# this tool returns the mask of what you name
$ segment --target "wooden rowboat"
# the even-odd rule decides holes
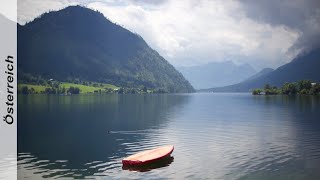
[[[122,164],[125,166],[138,166],[148,164],[161,159],[167,157],[173,152],[174,148],[174,146],[172,145],[168,145],[166,146],[158,147],[158,148],[150,150],[143,151],[127,157],[122,160]]]

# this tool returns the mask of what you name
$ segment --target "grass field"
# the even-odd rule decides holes
[[[66,89],[70,88],[71,86],[76,88],[76,87],[80,89],[80,92],[81,94],[92,93],[95,91],[104,90],[105,88],[109,88],[114,90],[117,89],[118,89],[118,87],[110,84],[107,84],[101,83],[102,84],[101,88],[99,85],[99,87],[88,86],[79,84],[69,83],[64,83],[64,82],[60,84],[59,88],[63,88],[64,87]],[[29,90],[30,89],[33,88],[35,91],[35,93],[40,93],[44,92],[46,88],[51,87],[49,86],[36,85],[26,84],[18,84],[18,91],[21,91],[22,87],[27,86]],[[98,84],[100,85],[100,83]]]
[[[100,89],[103,90],[106,88],[108,88],[113,89],[113,90],[118,88],[119,87],[109,84],[101,84],[104,86],[100,87],[96,87],[83,85],[79,84],[67,83],[62,83],[60,86],[62,89],[63,87],[67,89],[71,87],[71,86],[74,87],[78,87],[80,89],[80,93],[93,93],[95,91],[99,91]]]
[[[23,84],[18,84],[18,91],[21,91],[22,87],[27,86],[29,90],[30,89],[32,88],[36,91],[35,92],[39,93],[44,92],[47,87],[50,87],[48,86],[37,85]]]

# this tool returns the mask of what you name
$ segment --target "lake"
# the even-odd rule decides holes
[[[26,179],[58,178],[65,179],[190,179],[316,179],[320,179],[320,96],[253,96],[249,94],[232,94],[216,93],[196,94],[160,94],[140,95],[136,94],[120,95],[115,94],[103,95],[58,96],[40,95],[18,96],[18,179]],[[175,149],[170,158],[160,164],[141,169],[130,169],[122,168],[121,159],[142,150],[150,149],[167,144],[173,144]]]

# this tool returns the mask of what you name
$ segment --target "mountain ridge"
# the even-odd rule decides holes
[[[265,84],[269,84],[273,86],[281,86],[287,82],[296,82],[300,80],[310,80],[316,82],[320,82],[320,73],[319,69],[320,65],[320,49],[315,49],[306,54],[300,55],[295,58],[290,62],[284,65],[279,67],[273,71],[269,73],[263,75],[255,79],[250,79],[233,85],[215,88],[202,89],[201,91],[227,92],[246,92],[251,91],[256,88],[262,88]]]
[[[176,68],[189,80],[189,81],[196,89],[200,89],[205,88],[217,86],[216,87],[237,83],[242,81],[256,73],[256,71],[249,64],[245,64],[237,65],[231,61],[225,61],[223,62],[212,62],[207,64],[201,65],[196,66],[186,67],[181,66]]]
[[[246,79],[245,81],[255,79],[270,73],[274,71],[274,69],[270,68],[265,68],[263,69],[252,76]]]
[[[60,80],[64,80],[67,78],[75,79],[75,78],[112,84],[127,87],[135,87],[144,86],[148,88],[159,88],[164,89],[170,92],[193,92],[194,90],[190,83],[167,61],[157,52],[148,46],[142,37],[120,26],[113,23],[104,17],[102,13],[80,6],[70,6],[61,10],[45,13],[25,25],[18,25],[18,54],[19,58],[18,65],[20,74],[26,73],[30,73]]]

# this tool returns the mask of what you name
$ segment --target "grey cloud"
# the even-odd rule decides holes
[[[242,0],[241,3],[242,6],[245,11],[245,15],[254,20],[276,26],[279,25],[283,25],[289,28],[293,29],[297,31],[301,34],[295,44],[291,47],[289,51],[299,50],[308,51],[320,47],[320,0],[281,0],[283,1],[275,0],[262,1],[252,0]]]
[[[129,2],[131,2],[135,4],[154,5],[159,5],[167,2],[167,0],[129,0]]]
[[[283,53],[296,41],[299,33],[301,36],[295,46],[302,46],[309,45],[312,38],[301,38],[310,36],[315,37],[318,32],[318,18],[319,11],[314,10],[315,5],[305,7],[311,9],[304,10],[300,4],[303,1],[295,1],[290,4],[289,1],[255,1],[245,0],[241,1],[207,0],[189,0],[185,1],[167,0],[54,0],[18,0],[18,21],[24,23],[31,20],[44,12],[51,10],[58,10],[66,6],[73,4],[81,4],[93,9],[96,9],[103,13],[106,17],[132,31],[138,33],[155,49],[169,61],[174,64],[200,64],[217,61],[232,60],[241,63],[249,63],[257,68],[274,67],[281,65],[291,57]],[[297,13],[292,13],[295,8]],[[304,23],[298,23],[295,21],[301,21]],[[308,28],[303,27],[307,24]],[[280,27],[277,25],[285,25]]]

